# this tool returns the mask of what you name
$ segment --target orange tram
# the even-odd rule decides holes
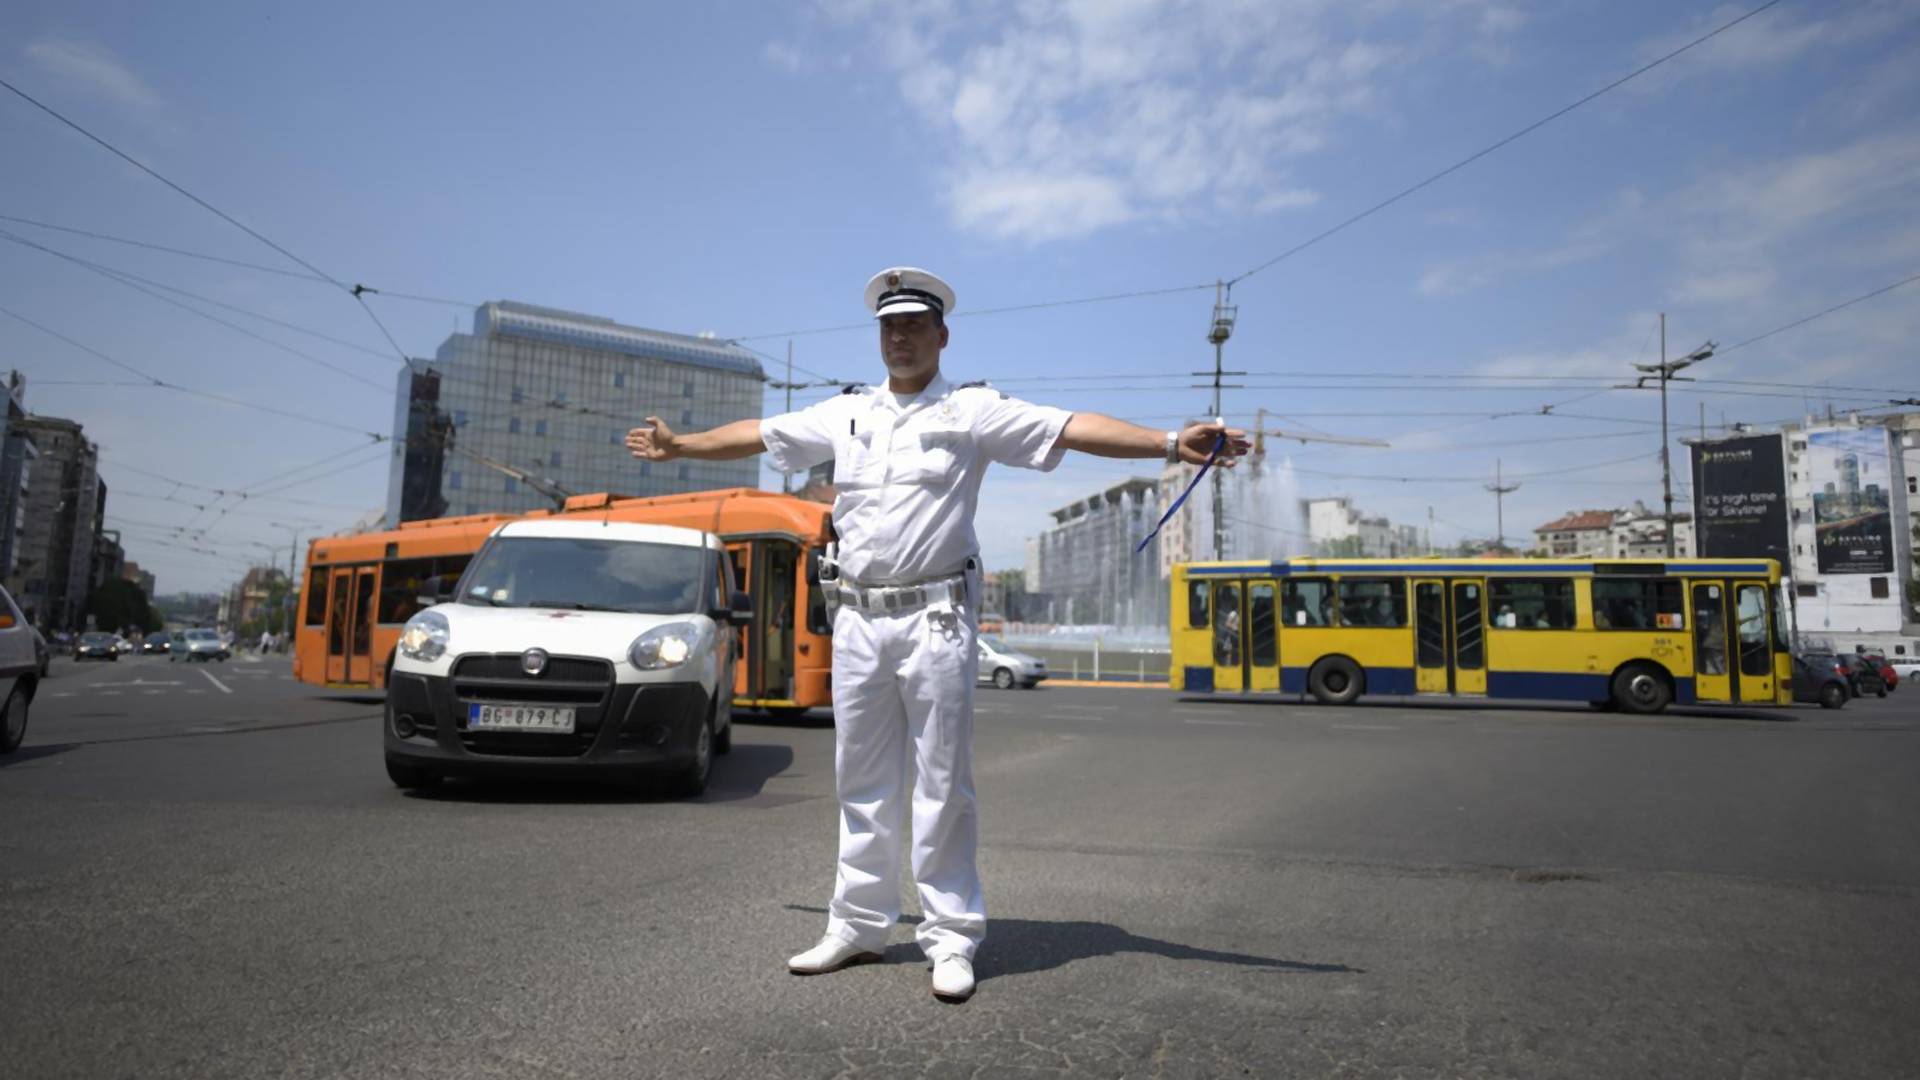
[[[293,673],[301,681],[336,689],[384,689],[404,622],[423,607],[418,597],[436,577],[448,591],[495,528],[514,519],[554,517],[674,525],[714,532],[725,542],[739,586],[753,597],[753,620],[738,629],[734,706],[789,713],[830,704],[830,624],[816,574],[831,530],[829,505],[754,489],[736,488],[657,497],[621,497],[602,493],[570,497],[560,511],[474,515],[403,523],[398,529],[315,539],[309,546],[301,619],[294,638]]]

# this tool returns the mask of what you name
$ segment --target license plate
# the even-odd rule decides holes
[[[470,704],[468,730],[551,732],[572,733],[575,726],[575,712],[574,708],[515,704]]]

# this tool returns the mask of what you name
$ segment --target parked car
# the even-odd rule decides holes
[[[1897,656],[1890,659],[1889,664],[1900,678],[1904,680],[1911,680],[1920,678],[1920,658],[1905,656]]]
[[[1833,654],[1809,653],[1794,655],[1793,660],[1793,697],[1796,702],[1816,702],[1826,709],[1842,708],[1853,695],[1846,667]]]
[[[44,679],[50,677],[50,662],[51,650],[46,639],[37,628],[29,628],[31,632],[39,678]]]
[[[73,649],[73,658],[77,661],[92,659],[102,659],[112,661],[118,661],[118,651],[115,646],[115,636],[109,633],[93,631],[84,633],[76,640]]]
[[[147,635],[143,640],[139,650],[142,655],[163,655],[168,653],[171,639],[171,635],[166,632],[160,632]]]
[[[1870,652],[1861,654],[1880,674],[1889,692],[1896,690],[1900,681],[1900,677],[1896,669],[1891,665],[1883,654]]]
[[[978,683],[990,683],[1000,689],[1009,689],[1016,685],[1031,689],[1049,676],[1045,661],[1011,648],[1004,640],[992,635],[982,634],[976,639],[979,659]]]
[[[507,523],[496,529],[466,569],[453,595],[412,616],[402,629],[388,683],[383,738],[387,776],[400,788],[430,787],[446,775],[567,773],[636,779],[661,777],[681,796],[705,790],[714,756],[730,750],[735,627],[752,617],[748,595],[734,590],[732,567],[720,539],[709,533],[677,526],[535,519]]]
[[[216,660],[224,662],[232,655],[226,645],[215,631],[204,629],[191,629],[184,632],[169,653],[169,661],[177,657],[190,661],[208,662]]]
[[[30,705],[37,689],[42,667],[35,650],[36,635],[8,592],[0,586],[0,696],[0,754],[11,753],[19,747],[27,729]]]
[[[1856,697],[1873,694],[1883,698],[1887,695],[1887,686],[1878,668],[1859,654],[1841,654],[1838,661],[1847,668],[1852,691]]]

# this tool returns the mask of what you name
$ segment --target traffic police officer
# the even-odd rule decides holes
[[[918,268],[894,267],[875,275],[866,287],[865,302],[877,319],[886,387],[856,387],[810,407],[763,420],[745,420],[700,433],[676,434],[655,416],[626,437],[633,456],[650,460],[739,458],[766,451],[777,468],[790,473],[833,460],[837,544],[820,577],[834,611],[832,677],[836,726],[835,767],[840,812],[838,873],[824,938],[788,962],[794,974],[819,974],[878,959],[901,909],[897,884],[906,818],[911,820],[911,862],[922,914],[916,937],[932,966],[932,991],[942,1000],[965,1000],[974,990],[972,959],[986,932],[985,903],[975,860],[978,826],[971,769],[980,553],[973,525],[980,486],[989,462],[1050,471],[1070,449],[1111,457],[1205,462],[1222,435],[1221,463],[1229,464],[1249,447],[1242,432],[1204,423],[1164,433],[1096,414],[1029,404],[979,383],[951,384],[938,370],[956,294],[941,278]]]

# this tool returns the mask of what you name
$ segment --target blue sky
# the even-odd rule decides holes
[[[863,323],[859,291],[872,271],[899,262],[935,268],[957,287],[961,312],[1228,279],[1740,13],[1748,4],[1255,0],[1079,3],[586,5],[139,5],[24,1],[0,12],[0,73],[337,279],[455,301],[517,298],[684,332],[712,331],[784,355],[787,331]],[[1655,316],[1665,310],[1675,355],[1711,338],[1727,346],[1920,271],[1920,9],[1907,2],[1787,2],[1234,288],[1240,319],[1227,364],[1253,373],[1227,399],[1231,418],[1390,440],[1388,451],[1312,445],[1289,450],[1303,494],[1351,494],[1365,510],[1420,524],[1433,506],[1439,542],[1492,533],[1492,501],[1472,478],[1536,472],[1506,503],[1509,537],[1568,510],[1659,498],[1655,397],[1602,392],[1548,416],[1507,416],[1580,396],[1657,355]],[[258,335],[249,338],[43,252],[0,241],[0,305],[164,380],[288,410],[289,418],[143,387],[88,385],[132,376],[2,315],[0,364],[27,372],[32,410],[81,420],[103,449],[112,521],[166,592],[219,587],[296,528],[331,532],[385,503],[385,460],[361,432],[389,430],[392,396],[330,368],[388,387],[397,360],[355,302],[328,285],[0,221],[0,229],[50,248],[350,342],[354,348],[189,300]],[[1047,402],[1169,425],[1206,407],[1183,373],[1210,366],[1210,289],[957,319],[945,369]],[[1919,393],[1920,286],[1910,286],[1709,361],[1701,377],[1864,388],[1825,392],[1705,383],[1672,400],[1677,422],[1775,421]],[[0,95],[0,214],[295,270],[295,265],[9,95]],[[980,527],[989,566],[1014,566],[1048,510],[1141,469],[1077,458],[1050,475],[1000,471],[986,485]],[[832,378],[873,378],[880,368],[871,330],[794,336],[796,362]],[[441,303],[370,300],[409,354],[426,355],[469,314]],[[203,512],[209,487],[256,492]]]

